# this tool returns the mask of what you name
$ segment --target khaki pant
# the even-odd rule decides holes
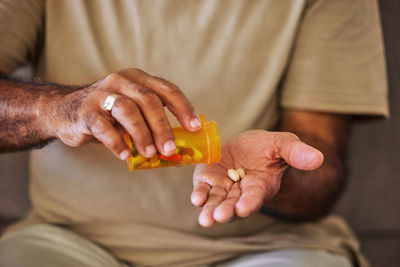
[[[123,262],[116,259],[104,249],[84,238],[66,229],[52,225],[44,224],[38,224],[7,233],[0,240],[0,266],[15,267],[126,267],[135,265]],[[346,257],[332,254],[322,250],[282,250],[276,251],[247,254],[231,260],[214,264],[215,267],[263,266],[270,267],[318,267],[322,266],[327,267],[351,267],[352,265]]]

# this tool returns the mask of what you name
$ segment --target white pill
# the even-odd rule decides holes
[[[235,182],[240,180],[240,177],[238,173],[233,169],[228,169],[228,175],[234,182],[235,180]]]
[[[238,169],[236,169],[236,171],[240,178],[243,178],[245,176],[245,172],[244,169],[240,168]]]

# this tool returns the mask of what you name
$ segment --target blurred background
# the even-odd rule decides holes
[[[336,207],[336,212],[345,217],[362,242],[362,250],[373,266],[400,267],[400,195],[398,191],[400,187],[400,155],[400,104],[400,86],[400,0],[380,0],[381,16],[385,42],[390,93],[391,120],[358,121],[353,124],[347,158],[347,163],[349,171],[348,183],[344,194]],[[19,153],[0,154],[0,229],[5,225],[18,219],[26,213],[30,206],[28,195],[28,164],[29,156],[28,152],[17,152]],[[23,68],[18,71],[17,75],[29,77],[30,73],[30,68]]]

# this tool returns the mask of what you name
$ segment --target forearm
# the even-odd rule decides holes
[[[299,221],[309,221],[316,220],[328,214],[332,209],[342,190],[345,181],[344,164],[337,150],[317,138],[299,133],[295,133],[304,142],[320,150],[324,155],[324,163],[319,169],[312,171],[302,171],[289,167],[284,174],[279,192],[262,210],[281,219],[294,222]]]
[[[3,75],[0,75],[0,152],[24,149],[31,147],[44,145],[47,142],[55,137],[54,133],[50,130],[48,122],[51,118],[51,111],[57,99],[67,94],[76,89],[69,87],[55,84],[31,83],[14,80],[10,79]]]

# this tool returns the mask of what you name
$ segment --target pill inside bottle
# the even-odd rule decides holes
[[[218,163],[221,158],[221,150],[219,130],[216,121],[211,121],[207,122],[204,115],[200,115],[201,126],[201,130],[194,132],[189,132],[180,126],[171,128],[174,134],[177,149],[174,154],[170,156],[165,156],[159,153],[151,158],[147,158],[139,154],[131,138],[128,134],[125,134],[124,138],[131,150],[131,154],[127,161],[128,167],[130,171],[136,170],[157,168],[175,166],[182,166],[192,164],[206,163],[210,165],[213,163]]]

